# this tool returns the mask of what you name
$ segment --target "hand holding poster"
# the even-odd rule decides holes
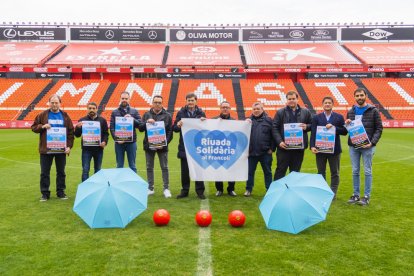
[[[134,118],[132,117],[115,117],[115,136],[114,140],[117,141],[133,142],[133,134]]]
[[[67,143],[66,128],[64,127],[52,127],[48,129],[47,128],[46,139],[46,143],[47,153],[50,154],[60,153],[64,153],[66,148]]]
[[[183,122],[182,131],[190,174],[191,179],[197,181],[246,181],[248,177],[248,154],[251,126],[249,122],[243,121],[212,119],[202,120],[196,119],[182,119]]]
[[[336,129],[333,125],[332,127],[328,129],[324,126],[317,126],[316,137],[315,142],[315,146],[319,153],[329,153],[333,154],[334,153],[335,143],[335,139]]]
[[[101,142],[101,133],[100,122],[98,121],[83,121],[82,124],[82,138],[83,146],[99,146]]]
[[[346,127],[348,131],[351,142],[354,146],[354,148],[359,148],[370,143],[370,141],[368,137],[364,127],[361,120],[359,119],[357,120],[351,121],[349,125],[346,126]]]
[[[164,121],[156,121],[156,122],[152,124],[150,123],[146,123],[147,136],[150,150],[151,149],[158,149],[164,147],[162,146],[167,146],[167,141],[165,127]]]
[[[303,130],[301,126],[300,127],[301,123],[287,123],[289,124],[284,124],[284,142],[287,146],[287,149],[303,149],[304,147]]]

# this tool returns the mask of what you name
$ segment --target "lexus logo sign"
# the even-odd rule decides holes
[[[5,29],[3,33],[4,36],[9,39],[15,38],[17,35],[17,31],[13,29]]]
[[[152,30],[148,32],[148,35],[149,39],[153,40],[157,38],[157,32],[153,30]]]
[[[114,33],[115,32],[111,30],[107,30],[105,33],[105,37],[108,39],[113,39],[115,35]]]

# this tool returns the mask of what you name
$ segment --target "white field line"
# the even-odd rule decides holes
[[[197,276],[209,276],[213,275],[212,261],[211,248],[211,244],[210,235],[211,237],[210,227],[200,227],[199,230],[198,258],[197,269]],[[205,185],[206,187],[205,193],[206,199],[201,201],[200,206],[200,210],[209,210],[209,202],[208,198],[209,190],[209,185]]]
[[[409,160],[414,158],[414,155],[409,155],[405,157],[397,159],[387,160],[388,161],[375,162],[375,155],[373,165],[380,164],[384,164],[402,161]],[[40,166],[40,163],[36,162],[28,162],[17,160],[15,160],[3,157],[0,156],[0,160],[4,160],[9,161],[15,163]],[[387,144],[393,146],[407,149],[412,151],[413,149],[412,147],[399,144]],[[67,168],[78,169],[82,169],[81,165],[77,166],[74,166],[66,165]],[[315,167],[309,168],[301,168],[301,171],[311,171],[316,169],[316,165]],[[178,170],[171,170],[170,168],[169,172],[172,173],[179,173],[182,171]],[[341,165],[341,168],[347,168],[352,167],[351,165]],[[0,150],[8,148],[15,147],[16,146],[6,146],[8,147],[4,147],[0,148]],[[161,172],[161,169],[155,169],[154,167],[154,172]],[[140,172],[146,172],[146,170],[137,170]]]

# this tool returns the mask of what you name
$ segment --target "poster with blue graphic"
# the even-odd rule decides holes
[[[83,146],[99,146],[101,142],[101,129],[100,122],[98,121],[83,121],[82,124],[82,140]]]
[[[364,146],[365,145],[370,144],[370,141],[368,137],[365,129],[360,119],[356,119],[358,120],[351,121],[350,124],[346,125],[346,128],[348,131],[351,142],[353,144],[354,148],[360,148]]]
[[[218,119],[208,119],[204,120],[196,119],[182,119],[183,124],[182,128],[182,132],[190,174],[190,178],[195,181],[246,181],[248,177],[248,155],[251,127],[251,123],[247,121],[226,120]]]
[[[284,142],[287,146],[287,149],[304,149],[303,128],[302,130],[301,123],[287,123],[289,124],[284,124]]]
[[[167,141],[165,127],[164,121],[157,121],[152,124],[150,123],[146,123],[147,136],[150,150],[151,149],[158,149],[164,147],[162,146],[167,146]]]
[[[335,139],[336,129],[333,125],[332,127],[328,129],[324,126],[317,126],[315,143],[315,147],[318,151],[320,153],[328,153],[332,154],[334,153],[335,143]]]
[[[64,153],[66,148],[67,142],[67,135],[66,128],[64,127],[52,127],[48,129],[47,128],[46,139],[46,143],[47,153],[49,154]]]
[[[132,142],[133,140],[133,134],[134,118],[132,117],[115,117],[115,132],[114,139],[115,141],[119,141]]]

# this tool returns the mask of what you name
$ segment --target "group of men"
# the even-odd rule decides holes
[[[342,115],[333,111],[334,101],[332,97],[324,97],[322,102],[323,112],[313,116],[308,109],[298,104],[299,96],[296,91],[286,92],[286,106],[278,110],[274,118],[270,118],[264,110],[261,102],[253,103],[251,116],[245,120],[251,123],[251,129],[248,162],[248,178],[244,195],[248,197],[252,195],[256,168],[259,161],[263,171],[266,191],[270,186],[272,179],[272,170],[273,152],[276,152],[277,164],[273,180],[277,180],[285,176],[288,171],[300,171],[308,144],[315,155],[318,173],[326,178],[326,164],[329,163],[331,175],[331,188],[336,198],[339,182],[341,148],[340,135],[348,134],[347,127],[356,119],[360,119],[370,141],[361,147],[357,147],[348,139],[349,150],[351,159],[354,191],[348,202],[363,205],[369,204],[372,182],[372,161],[376,146],[382,134],[382,124],[378,108],[366,102],[368,93],[361,87],[354,91],[356,104],[348,111],[346,121]],[[177,156],[180,160],[182,188],[176,199],[189,197],[190,183],[189,171],[182,133],[183,118],[195,118],[203,120],[207,117],[203,110],[197,106],[197,96],[193,93],[186,94],[186,105],[180,109],[173,124],[171,115],[164,109],[162,96],[153,96],[152,107],[141,117],[138,111],[130,106],[130,96],[128,92],[122,92],[119,107],[112,112],[109,129],[115,142],[116,163],[118,168],[123,168],[126,153],[129,167],[136,172],[136,129],[144,133],[143,146],[145,152],[148,187],[148,195],[154,195],[154,166],[155,154],[158,157],[162,173],[163,185],[163,193],[166,198],[172,197],[169,187],[168,146],[173,137],[173,132],[180,133]],[[94,173],[101,169],[104,148],[107,146],[109,137],[107,121],[98,114],[98,106],[92,102],[87,105],[88,115],[79,119],[75,127],[66,112],[60,109],[61,99],[57,94],[49,98],[50,109],[40,113],[36,118],[32,126],[32,131],[40,134],[39,147],[41,170],[40,183],[41,201],[47,201],[50,197],[50,171],[54,158],[56,166],[56,190],[58,198],[67,199],[65,192],[65,170],[66,158],[73,146],[74,136],[82,137],[82,127],[85,121],[99,121],[101,138],[99,145],[91,146],[82,144],[82,182],[88,178],[92,157],[94,161]],[[52,127],[62,127],[66,129],[66,147],[59,153],[49,154],[46,149],[46,131]],[[335,141],[332,153],[318,152],[316,144],[317,126],[335,130]],[[133,122],[133,141],[116,140],[115,131],[116,117],[131,117]],[[165,128],[166,144],[155,147],[149,147],[147,126],[163,120]],[[296,124],[303,133],[302,147],[291,148],[286,141],[284,127],[290,124]],[[220,105],[220,114],[213,119],[234,120],[231,116],[231,104],[224,100]],[[203,181],[195,181],[195,190],[198,198],[205,199],[205,186]],[[364,164],[365,184],[364,197],[360,193],[360,166],[361,156]],[[227,190],[228,196],[235,196],[235,182],[229,181]],[[216,182],[216,196],[223,196],[223,182]],[[308,143],[308,132],[312,132]]]

